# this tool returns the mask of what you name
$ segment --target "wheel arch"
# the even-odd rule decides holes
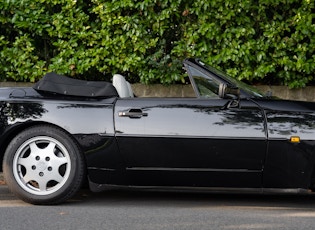
[[[57,128],[61,130],[67,134],[77,145],[82,153],[82,149],[76,138],[74,138],[72,134],[65,129],[55,124],[47,122],[41,121],[35,121],[33,122],[25,122],[18,125],[10,128],[5,134],[6,135],[1,137],[0,152],[0,172],[2,172],[4,154],[8,146],[15,136],[27,129],[31,127],[45,125]],[[86,164],[86,159],[84,153],[83,157]]]

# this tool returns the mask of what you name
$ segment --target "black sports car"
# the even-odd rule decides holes
[[[134,188],[168,190],[200,190],[303,193],[315,190],[315,103],[307,102],[287,101],[265,96],[246,85],[230,78],[221,72],[196,59],[186,59],[183,64],[196,94],[195,98],[140,98],[134,97],[129,83],[120,75],[114,75],[113,83],[76,80],[50,73],[31,88],[1,88],[0,93],[1,100],[0,131],[0,144],[4,175],[9,188],[19,197],[25,201],[35,204],[54,204],[62,202],[74,195],[87,178],[91,190],[98,191],[109,188]]]

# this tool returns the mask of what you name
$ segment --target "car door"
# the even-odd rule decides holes
[[[116,136],[120,150],[125,159],[128,182],[133,185],[159,186],[230,187],[260,188],[262,183],[262,171],[267,145],[264,113],[254,101],[250,100],[223,99],[218,97],[218,87],[219,81],[216,77],[193,66],[185,66],[193,82],[197,98],[151,98],[117,99],[114,113]]]
[[[229,100],[221,99],[167,99],[140,98],[136,99],[119,99],[116,104],[115,115],[116,136],[120,150],[124,157],[130,183],[134,185],[163,186],[234,187],[251,187],[260,188],[262,180],[262,167],[266,150],[266,143],[263,114],[256,104],[250,101],[241,101],[241,108],[225,108]]]

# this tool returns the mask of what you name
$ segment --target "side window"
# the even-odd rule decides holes
[[[219,83],[212,78],[208,76],[200,71],[193,67],[189,66],[189,72],[193,81],[192,84],[194,84],[194,89],[199,92],[195,92],[201,97],[208,98],[219,98],[218,94],[219,84]]]

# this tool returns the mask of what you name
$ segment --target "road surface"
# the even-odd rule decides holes
[[[121,191],[110,191],[99,193],[92,193],[87,190],[82,190],[71,200],[63,204],[55,206],[36,206],[25,203],[19,200],[12,194],[5,185],[0,185],[0,230],[56,229],[60,230],[64,229],[83,230],[106,229],[113,230],[130,229],[134,230],[177,229],[182,230],[223,229],[227,230],[232,229],[315,229],[315,196],[273,195],[213,194],[173,193],[151,192]]]

